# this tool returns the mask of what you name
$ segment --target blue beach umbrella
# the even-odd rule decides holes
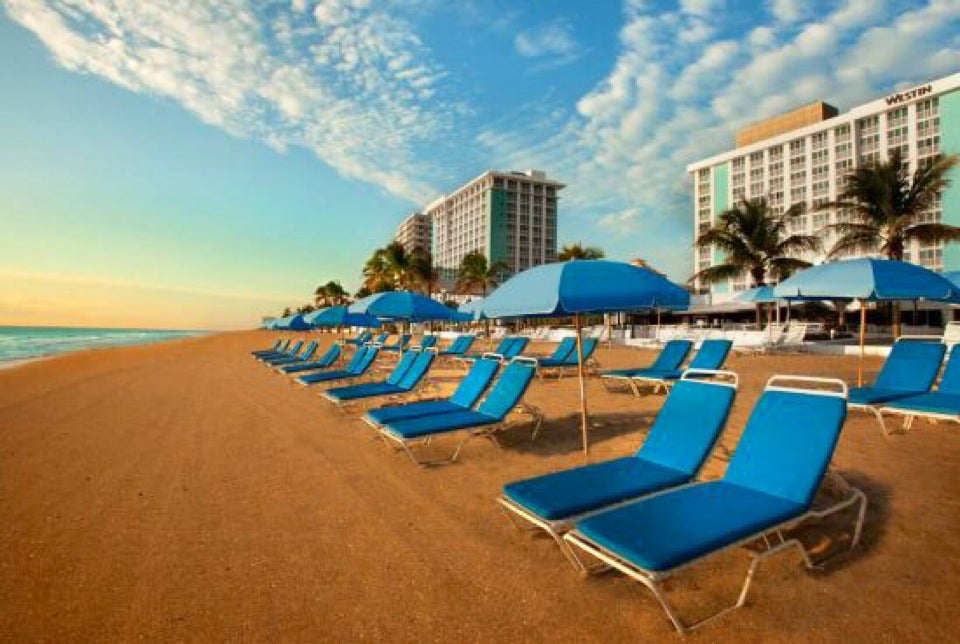
[[[581,402],[581,428],[584,452],[588,452],[588,418],[583,363],[581,315],[656,309],[682,310],[688,307],[690,298],[687,291],[651,270],[625,263],[605,260],[579,260],[568,262],[543,265],[522,272],[511,278],[483,300],[482,313],[490,318],[509,317],[573,317],[577,336],[578,368]]]
[[[455,318],[455,311],[433,299],[417,293],[406,291],[395,291],[378,293],[359,300],[350,305],[348,311],[352,313],[366,314],[380,319],[410,322],[435,321],[448,321]]]
[[[380,326],[379,320],[375,317],[370,315],[357,313],[350,313],[347,306],[333,306],[318,310],[304,316],[305,321],[313,327],[341,327],[346,326],[374,328]]]
[[[773,286],[763,286],[759,287],[754,287],[741,292],[733,298],[735,301],[747,303],[776,303],[782,299],[775,296]]]
[[[295,331],[305,331],[311,329],[311,325],[306,322],[302,314],[296,314],[291,316],[287,322],[287,329]]]
[[[481,320],[486,318],[483,314],[482,310],[483,298],[477,298],[461,304],[458,308],[459,313],[470,316],[468,320]]]
[[[817,300],[836,299],[854,299],[859,301],[861,314],[859,339],[861,364],[858,368],[858,386],[862,384],[862,362],[864,354],[866,318],[866,302],[905,300],[928,300],[952,302],[960,302],[960,288],[943,276],[918,265],[903,261],[867,258],[854,259],[825,263],[800,271],[774,288],[775,296],[793,299]]]

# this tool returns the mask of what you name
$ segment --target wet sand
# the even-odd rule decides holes
[[[458,465],[422,470],[374,439],[364,424],[250,359],[248,351],[268,345],[273,336],[251,331],[74,354],[0,371],[0,639],[7,641],[596,641],[678,641],[663,613],[640,586],[614,573],[581,580],[549,540],[516,531],[494,502],[504,482],[585,462],[579,451],[576,379],[534,383],[528,398],[547,412],[543,435],[534,443],[523,425],[507,431],[503,450],[482,439],[468,443]],[[795,531],[819,552],[839,552],[823,572],[807,573],[793,552],[764,563],[745,608],[694,633],[690,640],[795,642],[956,641],[960,599],[960,425],[916,423],[912,432],[886,440],[870,416],[851,413],[834,460],[835,469],[867,492],[870,502],[862,546],[842,553],[850,520]],[[628,454],[639,446],[662,399],[607,392],[595,378],[587,384],[596,427],[590,461]],[[722,444],[730,450],[767,376],[782,372],[855,378],[855,359],[803,355],[732,358],[727,365],[741,376],[741,391]],[[671,597],[687,617],[697,617],[735,598],[750,557],[738,549],[698,565],[668,583]],[[649,363],[652,353],[623,348],[599,351],[605,368]],[[704,476],[719,477],[725,465],[721,448]],[[869,359],[868,373],[876,372],[881,360]]]

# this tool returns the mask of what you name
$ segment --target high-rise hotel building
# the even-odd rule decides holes
[[[445,288],[452,288],[463,257],[472,251],[481,251],[491,264],[501,260],[507,267],[506,276],[542,264],[557,261],[557,219],[558,193],[565,185],[547,178],[544,172],[536,170],[520,171],[488,171],[447,195],[442,196],[424,208],[424,212],[433,222],[433,259]]]
[[[693,178],[695,236],[699,236],[716,222],[719,214],[743,198],[766,196],[771,206],[781,212],[798,201],[807,204],[806,214],[797,222],[793,231],[821,235],[825,252],[837,240],[834,234],[822,231],[825,225],[842,221],[849,213],[816,209],[820,205],[834,200],[844,187],[844,175],[856,166],[886,158],[894,149],[899,149],[912,171],[937,154],[960,154],[960,73],[917,86],[907,88],[839,114],[835,108],[820,102],[747,127],[737,133],[735,149],[691,164],[687,169]],[[906,259],[939,271],[960,270],[960,244],[914,244],[906,249]],[[953,170],[951,186],[925,215],[926,219],[960,226],[960,170]],[[711,287],[712,300],[717,304],[749,287],[749,276],[745,275]],[[723,260],[716,248],[694,249],[694,271],[699,271]],[[823,254],[804,257],[815,263],[825,260]]]
[[[416,211],[403,220],[395,232],[394,241],[400,243],[408,253],[416,250],[431,251],[432,243],[432,224],[429,216]]]

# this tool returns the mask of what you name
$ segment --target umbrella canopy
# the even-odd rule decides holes
[[[941,275],[952,283],[956,287],[960,288],[960,271],[953,271],[949,272],[946,272]]]
[[[738,302],[751,303],[774,303],[780,301],[781,298],[777,298],[774,293],[774,286],[766,286],[754,287],[741,292],[732,299]]]
[[[490,318],[507,317],[548,317],[573,316],[577,335],[578,372],[581,402],[581,430],[584,452],[588,452],[588,420],[584,374],[581,322],[581,315],[585,314],[655,309],[685,309],[689,304],[690,297],[687,291],[651,270],[625,263],[605,260],[579,260],[570,262],[542,265],[520,273],[511,278],[483,300],[482,313]]]
[[[858,368],[858,386],[862,386],[866,322],[866,302],[905,300],[930,300],[960,302],[960,290],[949,279],[918,265],[903,261],[867,258],[861,258],[827,263],[811,267],[797,273],[774,288],[775,296],[796,299],[857,299],[860,303],[860,364]]]
[[[283,323],[279,328],[296,331],[301,331],[308,330],[312,327],[304,320],[303,314],[296,314],[283,319]]]
[[[855,299],[863,301],[918,300],[960,301],[960,289],[945,277],[918,265],[903,261],[867,258],[860,258],[826,263],[811,267],[797,273],[774,288],[775,296],[783,298],[812,299]]]
[[[479,320],[486,319],[482,311],[483,299],[481,298],[477,298],[461,304],[458,308],[458,313],[469,316],[469,320]]]
[[[413,322],[454,319],[456,312],[438,301],[417,293],[406,291],[394,291],[375,294],[357,301],[349,306],[348,312],[366,314],[381,319],[406,321]]]
[[[334,306],[318,310],[304,316],[305,321],[313,327],[321,326],[326,327],[349,326],[360,327],[380,327],[380,322],[376,317],[366,314],[350,313],[347,306]]]
[[[592,313],[617,312],[652,309],[686,309],[691,299],[687,291],[651,270],[625,263],[606,260],[579,260],[570,262],[542,265],[515,275],[483,300],[482,313],[489,317],[571,316]]]

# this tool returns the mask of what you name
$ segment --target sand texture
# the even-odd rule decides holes
[[[551,540],[517,531],[494,502],[504,482],[583,463],[578,441],[576,379],[536,383],[528,396],[548,417],[540,440],[531,443],[529,427],[506,431],[502,450],[484,439],[468,443],[457,465],[423,470],[385,446],[361,422],[250,359],[249,350],[266,346],[274,336],[249,332],[74,354],[0,372],[0,641],[551,641],[679,641],[663,613],[639,585],[613,573],[582,580],[565,561]],[[691,642],[851,642],[958,641],[960,626],[960,425],[917,422],[910,433],[886,440],[868,415],[851,414],[834,460],[835,469],[867,492],[870,502],[862,546],[849,553],[841,552],[851,523],[840,519],[794,532],[818,552],[840,552],[822,572],[806,572],[793,552],[763,564],[746,608],[691,635]],[[610,393],[594,378],[587,385],[595,421],[591,461],[632,453],[641,443],[663,397]],[[855,359],[797,356],[733,357],[727,365],[741,376],[741,391],[722,443],[731,450],[765,379],[775,372],[855,378]],[[687,617],[699,617],[735,597],[750,558],[741,548],[698,565],[668,583],[671,596]],[[598,352],[605,368],[648,364],[653,353],[621,348]],[[726,467],[721,448],[704,475],[715,479]],[[453,379],[459,372],[447,369],[437,375]],[[871,378],[881,361],[867,362]]]

